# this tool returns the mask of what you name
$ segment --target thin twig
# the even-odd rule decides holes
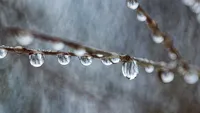
[[[177,61],[181,64],[179,65],[182,65],[185,70],[188,70],[189,68],[189,66],[182,57],[179,52],[174,46],[172,38],[166,33],[162,32],[158,26],[158,25],[148,14],[143,8],[139,5],[136,10],[138,11],[136,12],[142,14],[146,17],[146,21],[147,25],[151,31],[153,35],[158,36],[160,36],[164,38],[164,42],[163,43],[166,49],[171,53],[177,56],[176,57]],[[137,0],[132,0],[133,1],[137,2]],[[128,1],[132,1],[130,0],[128,0]]]
[[[0,46],[0,49],[4,49],[10,52],[12,52],[20,54],[28,54],[28,55],[36,53],[40,53],[44,55],[51,55],[55,56],[60,54],[72,56],[76,56],[77,55],[72,52],[66,52],[58,51],[44,50],[40,50],[28,49],[24,47],[19,46],[15,47],[5,46]],[[154,66],[157,69],[165,69],[170,70],[166,65],[166,63],[162,62],[157,62],[145,59],[139,58],[131,57],[128,55],[121,55],[117,54],[123,63],[124,62],[128,62],[133,60],[137,61],[138,65],[143,66],[141,67],[146,67],[150,65]],[[94,56],[91,57],[98,59],[107,58],[107,57],[103,57],[101,58]],[[91,56],[90,54],[86,54],[83,56]],[[112,57],[108,57],[110,58],[114,57],[116,56],[110,56]],[[113,53],[105,52],[111,54]]]

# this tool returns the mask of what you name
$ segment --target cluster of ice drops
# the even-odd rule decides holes
[[[130,80],[131,80],[135,79],[139,72],[137,61],[133,60],[129,62],[123,62],[122,67],[122,74],[127,78]],[[86,50],[82,49],[76,49],[72,52],[74,53],[76,57],[78,57],[82,65],[87,66],[91,65],[93,60],[93,57],[89,56],[86,56],[87,53]],[[35,67],[40,67],[44,64],[45,58],[45,54],[39,51],[37,52],[30,54],[29,55],[30,64]],[[197,82],[199,78],[198,75],[197,71],[193,70],[191,70],[185,73],[184,74],[184,80],[189,84],[193,84]],[[120,56],[117,56],[113,58],[107,58],[102,54],[97,54],[97,55],[101,60],[102,63],[107,66],[114,64],[120,63],[121,61]],[[21,36],[17,36],[16,39],[19,44],[23,46],[26,46],[32,43],[34,39],[35,38],[30,35],[25,35]],[[160,76],[161,80],[165,83],[169,83],[173,81],[174,77],[174,73],[169,71],[163,71]],[[57,54],[57,58],[58,62],[62,65],[66,65],[70,63],[71,56],[67,54]],[[139,3],[134,0],[127,0],[127,5],[130,9],[134,10],[138,8],[139,4]],[[52,48],[53,46],[54,50],[58,50],[58,51],[63,49],[65,45],[61,42],[56,42],[58,43],[53,43]],[[153,36],[152,38],[155,43],[162,43],[164,40],[165,39],[161,36]],[[5,58],[8,52],[5,48],[0,48],[0,59],[1,59]],[[152,73],[155,69],[156,68],[152,65],[149,65],[145,67],[144,68],[147,73]],[[146,21],[146,16],[140,13],[137,13],[137,19],[140,21]],[[169,53],[169,57],[174,60],[176,59],[176,55],[172,53]]]

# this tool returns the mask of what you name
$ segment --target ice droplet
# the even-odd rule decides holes
[[[81,57],[80,58],[81,64],[85,65],[83,66],[88,66],[92,64],[92,57],[90,56],[83,56]]]
[[[199,79],[198,73],[196,71],[192,70],[188,72],[184,75],[184,79],[186,83],[191,84],[195,84]]]
[[[112,65],[112,61],[111,63],[110,59],[104,58],[103,57],[102,62],[103,64],[107,66]]]
[[[53,49],[58,50],[62,50],[64,48],[64,44],[61,42],[55,42],[57,43],[53,43]]]
[[[127,0],[127,5],[129,8],[134,10],[138,8],[139,4],[139,3],[134,0]]]
[[[26,34],[28,35],[21,35],[20,37],[20,35],[16,37],[17,42],[21,45],[25,46],[30,45],[33,41],[34,38],[30,35]]]
[[[146,21],[147,17],[142,13],[137,13],[137,19],[142,22],[145,21]]]
[[[7,50],[2,48],[0,50],[0,59],[1,59],[5,58],[7,54]]]
[[[70,63],[70,56],[69,55],[59,54],[58,56],[57,54],[58,60],[58,62],[62,65],[66,65]]]
[[[114,58],[111,58],[111,61],[114,63],[119,63],[121,59],[118,57]]]
[[[153,35],[152,38],[155,43],[159,44],[163,42],[164,40],[165,39],[161,36],[159,36]]]
[[[74,52],[75,55],[78,56],[82,56],[86,53],[85,49],[75,49]]]
[[[44,57],[43,54],[39,53],[35,53],[30,55],[29,54],[30,64],[35,67],[39,67],[43,65],[44,61]]]
[[[169,83],[173,81],[174,77],[174,73],[172,72],[162,72],[161,74],[161,78],[164,83]]]
[[[150,65],[146,67],[145,66],[145,71],[148,73],[152,73],[154,70],[154,66]]]
[[[136,62],[137,61],[133,61],[131,62],[124,62],[122,66],[122,72],[124,76],[125,77],[129,79],[130,80],[135,79],[135,78],[138,74],[139,73],[138,66]]]

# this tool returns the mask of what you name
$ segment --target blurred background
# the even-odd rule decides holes
[[[200,113],[200,88],[199,83],[193,85],[189,85],[184,82],[183,78],[176,76],[174,81],[169,84],[163,84],[159,79],[156,73],[146,74],[143,68],[140,68],[140,73],[135,80],[130,81],[123,77],[121,70],[121,64],[106,66],[102,64],[100,60],[93,60],[92,66],[86,67],[81,64],[78,58],[73,58],[68,66],[61,66],[57,61],[56,56],[46,56],[44,65],[38,69],[31,66],[27,55],[22,55],[9,53],[5,59],[0,60],[0,113]],[[150,32],[144,22],[137,21],[135,12],[126,7],[126,0],[0,0],[0,27],[12,26],[19,27],[26,29],[31,29],[39,32],[72,40],[83,44],[110,51],[127,54],[137,57],[147,58],[157,61],[169,61],[166,51],[162,45],[156,44],[152,41]],[[190,8],[195,4],[191,5],[190,1],[186,0],[139,0],[139,2],[144,8],[159,25],[162,30],[170,34],[174,41],[175,45],[178,49],[183,57],[190,63],[200,66],[200,37],[200,26],[197,13]],[[45,42],[39,40],[35,40],[28,48],[43,49],[53,49],[51,43]],[[1,33],[0,38],[0,45],[16,46],[19,45],[15,39],[11,37],[5,36]],[[196,8],[200,8],[199,4]],[[64,50],[68,50],[67,46]]]

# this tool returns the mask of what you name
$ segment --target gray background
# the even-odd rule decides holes
[[[27,55],[17,55],[10,52],[6,58],[0,61],[0,113],[200,113],[200,90],[199,83],[192,85],[187,85],[181,77],[176,76],[174,81],[169,84],[163,84],[157,77],[156,73],[146,74],[143,68],[140,68],[140,74],[135,80],[129,81],[121,75],[121,64],[109,66],[105,66],[98,60],[94,60],[92,65],[88,67],[81,65],[77,58],[73,58],[70,64],[66,66],[62,66],[58,64],[56,57],[52,57],[46,56],[45,63],[41,68],[33,68],[29,63]],[[0,27],[11,26],[16,26],[35,30],[44,33],[61,37],[99,48],[120,53],[126,53],[138,57],[143,57],[158,61],[169,61],[167,54],[162,45],[154,44],[150,37],[151,35],[145,24],[137,21],[135,12],[127,8],[124,0],[0,0]],[[181,0],[141,0],[139,1],[152,17],[158,22],[161,29],[169,33],[174,40],[175,45],[187,61],[200,66],[199,54],[200,28],[195,15],[190,9],[182,4]],[[52,44],[35,40],[28,48],[52,49]],[[15,39],[1,35],[1,44],[13,46],[18,45]]]

